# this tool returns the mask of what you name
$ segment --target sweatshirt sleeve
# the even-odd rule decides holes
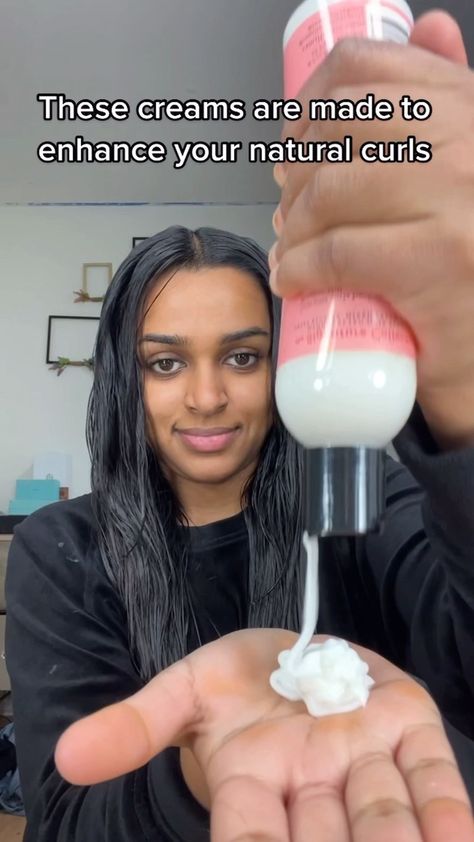
[[[178,773],[176,750],[170,749],[139,770],[105,783],[88,787],[72,786],[61,778],[54,764],[54,749],[60,735],[72,722],[104,706],[125,698],[139,689],[142,683],[132,664],[128,647],[125,614],[99,560],[96,544],[92,537],[90,504],[69,501],[46,507],[28,518],[17,528],[8,559],[6,659],[12,685],[18,762],[27,818],[26,842],[81,842],[98,838],[103,842],[168,842],[208,840],[207,814],[192,798]]]
[[[390,643],[388,656],[425,682],[444,715],[464,734],[474,738],[474,448],[440,453],[430,434],[419,408],[415,407],[413,416],[394,444],[404,465],[389,459],[387,475],[387,513],[383,532],[356,541],[356,553],[361,569],[367,573],[377,594],[386,634]]]

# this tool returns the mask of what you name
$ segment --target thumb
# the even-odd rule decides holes
[[[456,21],[446,12],[437,10],[428,12],[417,19],[410,38],[410,43],[457,63],[467,65],[468,63],[466,51],[461,31]]]
[[[56,746],[55,759],[58,770],[65,779],[76,785],[90,785],[114,778],[143,766],[162,750],[171,745],[178,745],[187,730],[197,723],[198,706],[193,688],[192,671],[181,661],[161,673],[136,694],[121,702],[107,707],[75,723],[64,732]]]

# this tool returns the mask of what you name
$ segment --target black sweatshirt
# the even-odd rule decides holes
[[[10,554],[7,578],[7,664],[12,682],[18,757],[28,821],[26,842],[133,842],[161,840],[204,842],[209,839],[208,814],[192,798],[181,776],[177,749],[167,749],[142,769],[104,784],[76,788],[63,781],[54,767],[53,751],[60,734],[73,721],[137,691],[142,683],[132,665],[128,647],[124,609],[106,575],[98,553],[90,495],[42,508],[17,527]],[[387,514],[383,533],[355,539],[324,539],[321,543],[320,577],[321,603],[318,631],[346,638],[381,653],[424,682],[442,710],[472,798],[474,788],[474,449],[448,453],[438,453],[417,409],[396,445],[406,467],[387,459]],[[191,529],[191,567],[202,644],[246,625],[248,540],[242,513],[222,521]]]

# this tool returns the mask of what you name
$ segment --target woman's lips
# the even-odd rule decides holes
[[[229,446],[234,440],[239,431],[239,427],[234,429],[222,431],[208,431],[192,432],[177,430],[178,433],[185,444],[193,450],[201,452],[213,452],[222,450]]]

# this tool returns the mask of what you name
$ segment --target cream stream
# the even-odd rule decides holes
[[[319,580],[318,573],[319,549],[317,536],[310,536],[305,532],[303,538],[307,559],[302,631],[292,650],[283,650],[278,657],[279,668],[270,675],[270,683],[274,691],[290,701],[304,701],[309,713],[314,717],[351,711],[366,704],[373,681],[368,674],[368,666],[343,639],[329,639],[323,643],[310,643],[316,628],[319,611]]]

